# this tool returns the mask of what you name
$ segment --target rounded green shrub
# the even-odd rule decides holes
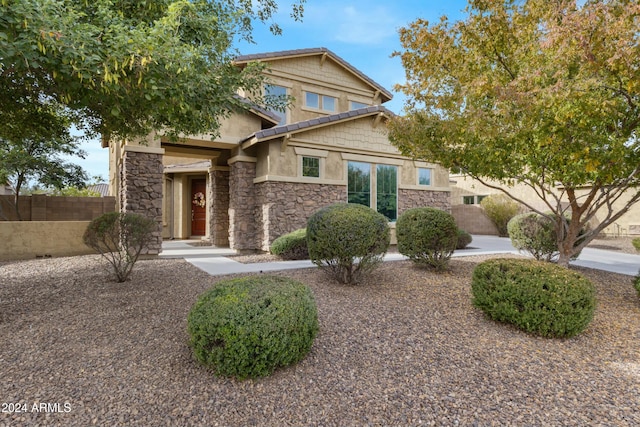
[[[368,274],[382,262],[390,242],[390,231],[387,219],[381,214],[368,207],[358,204],[337,203],[318,210],[309,219],[307,225],[307,241],[310,259],[330,276],[341,283],[354,284],[365,274]]]
[[[190,336],[190,344],[198,361],[210,368],[218,375],[231,376],[241,379],[267,376],[277,368],[291,365],[303,359],[310,349],[318,330],[317,309],[313,295],[307,285],[285,277],[260,275],[227,280],[220,282],[200,296],[188,314],[188,332]]]
[[[633,285],[637,292],[639,297],[640,297],[640,271],[637,276],[635,276],[633,283]]]
[[[472,237],[469,233],[462,229],[458,229],[458,235],[457,240],[456,249],[465,249],[472,241]]]
[[[484,311],[491,319],[502,322],[510,323],[527,332],[545,337],[571,337],[583,331],[592,320],[596,304],[595,289],[592,283],[580,274],[556,265],[532,260],[514,259],[493,259],[479,264],[475,267],[472,277],[473,304]]]
[[[458,243],[458,228],[452,215],[439,209],[425,207],[423,208],[413,208],[406,211],[397,219],[396,226],[397,246],[399,252],[418,264],[430,267],[436,270],[442,270],[446,269],[451,256]]]
[[[636,238],[632,239],[632,244],[637,251],[640,251],[640,237],[638,238]]]
[[[277,255],[286,260],[294,260],[309,259],[308,249],[307,245],[306,228],[302,228],[281,236],[274,240],[270,248],[270,252],[275,255]]]
[[[555,222],[548,217],[534,212],[518,214],[510,220],[508,224],[508,230],[512,245],[517,249],[529,253],[537,260],[552,261],[558,256],[558,246],[555,228]],[[580,230],[579,236],[584,234],[586,230]],[[574,255],[571,259],[576,259],[580,253]],[[577,240],[576,245],[580,243]]]

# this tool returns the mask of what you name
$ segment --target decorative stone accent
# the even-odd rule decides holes
[[[145,254],[150,255],[156,255],[161,252],[162,242],[162,191],[163,173],[162,154],[131,151],[125,151],[122,160],[120,196],[120,211],[142,214],[155,220],[158,224],[157,231],[153,233],[154,239]]]
[[[208,204],[210,210],[209,214],[210,222],[209,226],[211,237],[211,243],[216,246],[229,246],[229,186],[230,174],[228,171],[216,170],[209,171],[209,179],[207,200],[211,201]]]
[[[418,207],[431,207],[440,209],[450,213],[451,212],[450,193],[445,191],[427,191],[421,190],[399,189],[398,198],[398,216],[408,209]]]
[[[307,219],[320,208],[338,202],[345,202],[347,198],[346,186],[318,184],[279,182],[272,181],[256,184],[257,217],[256,228],[260,232],[258,245],[258,249],[268,251],[271,243],[278,237],[297,229],[306,227]]]
[[[237,161],[231,164],[231,170],[229,176],[229,225],[228,229],[229,235],[229,244],[230,248],[241,251],[255,250],[258,246],[256,239],[256,225],[254,187],[253,180],[255,177],[255,172],[256,166],[255,162]]]

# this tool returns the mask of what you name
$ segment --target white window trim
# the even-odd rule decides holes
[[[416,185],[420,186],[421,187],[433,187],[434,169],[429,167],[423,167],[421,166],[416,168],[417,173],[416,174]],[[428,184],[421,184],[420,181],[420,169],[430,170],[430,183]]]
[[[329,94],[313,91],[315,90],[309,90],[303,89],[303,96],[304,102],[302,108],[307,110],[316,111],[332,114],[336,113],[338,110],[339,97]],[[318,107],[307,106],[307,92],[318,96]],[[334,99],[334,110],[329,110],[325,109],[324,106],[323,97],[329,97]]]
[[[401,163],[397,164],[385,161],[394,159],[379,158],[381,162],[373,162],[371,157],[367,157],[367,160],[359,159],[350,159],[344,163],[344,174],[347,187],[347,192],[346,201],[348,204],[348,165],[349,161],[365,163],[369,164],[370,170],[370,182],[369,186],[370,190],[370,203],[369,207],[377,212],[377,199],[378,195],[377,186],[377,167],[381,165],[390,166],[396,166],[396,220],[389,222],[394,224],[397,220],[398,214],[398,206],[400,185],[399,185],[401,170]],[[343,159],[345,154],[349,157],[353,156],[358,157],[364,157],[366,156],[352,155],[348,153],[343,153]]]

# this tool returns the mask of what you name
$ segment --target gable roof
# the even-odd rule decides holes
[[[372,87],[376,91],[380,91],[383,103],[392,99],[393,95],[389,91],[343,59],[325,47],[313,48],[290,50],[253,54],[241,55],[235,58],[234,62],[239,65],[254,61],[259,61],[276,60],[308,56],[321,56],[325,55],[329,57],[348,71]]]
[[[375,115],[380,115],[388,117],[394,116],[395,114],[383,106],[376,105],[326,116],[319,117],[304,121],[278,126],[253,133],[240,142],[243,143],[249,142],[248,146],[256,143],[281,137],[293,132],[307,130],[365,117]]]

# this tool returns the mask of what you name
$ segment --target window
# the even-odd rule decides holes
[[[326,111],[335,111],[335,100],[337,100],[333,97],[327,96],[322,96],[322,109]]]
[[[476,196],[463,196],[463,204],[468,205],[478,204],[486,197],[488,197],[485,195],[480,195]]]
[[[397,166],[378,164],[374,169],[370,163],[353,161],[349,161],[347,181],[348,189],[348,203],[355,203],[364,205],[373,208],[374,206],[377,211],[387,217],[389,221],[395,221],[397,217]],[[375,173],[375,179],[376,183],[374,192],[371,191],[372,173]],[[375,200],[374,205],[371,200]]]
[[[302,175],[306,177],[311,177],[320,178],[320,158],[316,157],[308,157],[302,156]]]
[[[385,165],[377,165],[376,172],[377,177],[376,196],[376,210],[380,213],[387,217],[389,221],[395,221],[397,218],[397,166]]]
[[[309,108],[317,109],[332,112],[336,110],[336,98],[311,92],[305,92],[305,106]]]
[[[287,95],[287,88],[280,86],[267,84],[265,87],[265,97],[267,101],[277,101],[284,102]],[[286,124],[286,111],[279,111],[272,107],[267,106],[266,109],[280,117],[280,121],[277,125],[282,125]]]
[[[348,203],[352,203],[361,204],[370,207],[371,193],[371,167],[369,163],[348,161]]]
[[[320,107],[320,102],[319,100],[320,98],[318,94],[310,92],[306,92],[305,99],[305,104],[307,107],[319,109]]]
[[[418,171],[418,184],[421,185],[426,186],[430,186],[431,184],[431,169],[425,168],[419,168]]]
[[[365,108],[369,106],[369,105],[364,103],[352,101],[350,103],[350,109],[352,110],[356,110],[361,108]]]

